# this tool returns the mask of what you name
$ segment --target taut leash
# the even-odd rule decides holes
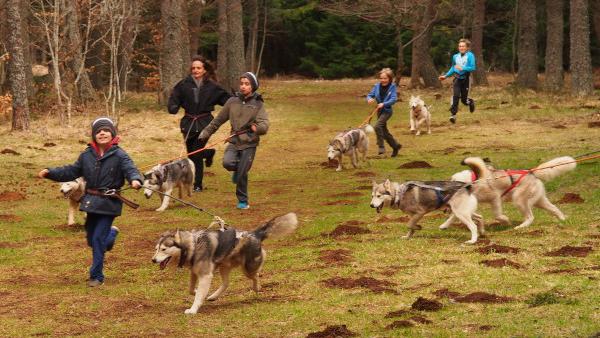
[[[374,115],[377,113],[378,109],[376,107],[370,114],[358,127],[359,128],[363,127],[364,125],[369,124]]]

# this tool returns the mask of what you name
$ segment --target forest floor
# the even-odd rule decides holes
[[[600,92],[585,100],[511,89],[508,76],[494,76],[490,87],[472,90],[478,109],[472,114],[462,105],[456,125],[448,123],[449,80],[441,90],[408,90],[404,85],[388,126],[403,146],[398,158],[378,157],[373,135],[368,160],[361,168],[337,172],[327,164],[326,146],[335,133],[360,123],[371,110],[364,98],[375,80],[310,81],[306,80],[263,80],[261,84],[271,122],[269,133],[261,141],[250,176],[250,210],[235,210],[235,188],[228,173],[220,166],[224,145],[218,145],[215,165],[207,170],[205,192],[193,194],[191,201],[215,213],[241,229],[251,229],[274,216],[294,210],[301,220],[297,232],[286,239],[266,241],[267,258],[261,276],[263,290],[255,295],[248,280],[236,269],[229,289],[218,301],[205,303],[197,315],[184,315],[193,298],[187,293],[189,272],[172,264],[162,271],[151,260],[158,235],[168,229],[205,227],[211,221],[208,216],[174,201],[164,213],[155,212],[160,200],[154,196],[147,201],[140,192],[128,190],[124,194],[142,204],[138,210],[127,209],[114,223],[122,229],[114,249],[106,257],[104,286],[89,289],[85,284],[91,253],[85,242],[82,214],[77,215],[77,226],[66,226],[67,202],[59,193],[58,184],[35,178],[41,168],[73,163],[89,139],[89,123],[96,113],[89,111],[74,117],[69,128],[51,115],[35,117],[31,133],[10,132],[6,121],[0,127],[0,336],[245,336],[277,337],[374,336],[567,336],[588,337],[600,331],[600,160],[583,162],[573,171],[545,184],[549,197],[569,218],[561,222],[540,209],[534,209],[535,221],[529,228],[519,230],[493,223],[488,204],[479,206],[487,222],[488,233],[475,245],[462,245],[470,236],[465,226],[454,226],[443,232],[437,227],[448,216],[440,211],[431,213],[420,222],[423,227],[410,241],[401,238],[406,232],[406,219],[401,212],[385,209],[378,215],[370,206],[372,180],[442,180],[465,168],[459,164],[467,156],[489,157],[498,168],[530,168],[559,155],[574,156],[600,150]],[[120,122],[121,145],[141,168],[179,155],[182,148],[177,116],[170,115],[154,103],[155,94],[132,94],[124,104]],[[411,94],[419,94],[433,109],[432,135],[413,136],[408,129],[408,101]],[[523,216],[508,202],[504,207],[514,226],[520,223]],[[226,136],[230,128],[223,126],[212,140]],[[218,274],[213,281],[212,290],[220,285]]]

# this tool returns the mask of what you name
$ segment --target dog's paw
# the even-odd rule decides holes
[[[443,224],[439,226],[440,231],[441,230],[445,230],[448,229],[450,225],[448,224]]]
[[[160,212],[164,211],[166,208],[159,208],[155,209],[155,211]]]
[[[529,226],[530,225],[526,225],[522,224],[520,225],[515,227],[514,229],[516,230],[523,229]]]
[[[338,172],[342,170],[342,168],[338,167],[337,169],[336,167],[336,172]]]
[[[469,240],[464,242],[464,244],[471,245],[476,243],[477,241],[477,239],[473,239],[475,240]]]
[[[217,297],[208,297],[207,296],[206,301],[211,301],[209,302],[215,301],[219,298]]]
[[[187,309],[183,312],[186,314],[195,314],[197,313],[197,309],[190,308],[188,309]]]
[[[415,136],[419,136],[420,135],[420,131],[417,131],[415,135]]]

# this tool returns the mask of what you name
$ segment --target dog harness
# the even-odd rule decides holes
[[[508,177],[510,178],[511,184],[508,189],[504,191],[501,196],[503,197],[504,196],[514,189],[522,180],[522,179],[526,177],[526,175],[530,174],[532,172],[529,170],[504,170]],[[515,180],[513,179],[512,175],[519,175],[519,177]]]
[[[338,134],[334,140],[339,140],[342,146],[342,149],[339,149],[344,153],[346,152],[350,149],[346,147],[346,144],[355,145],[358,141],[360,133],[358,129],[351,129],[351,130]],[[345,141],[348,137],[350,139],[350,143],[345,142]]]
[[[435,186],[426,184],[416,181],[410,181],[400,185],[399,189],[396,193],[394,204],[398,206],[404,194],[411,187],[409,186],[414,186],[426,189],[431,189],[435,191],[436,197],[437,202],[436,209],[446,204],[449,200],[455,194],[458,189],[453,191],[449,191],[440,187]],[[447,192],[446,196],[444,196],[443,192]]]

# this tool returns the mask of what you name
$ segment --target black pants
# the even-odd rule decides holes
[[[212,157],[216,154],[214,149],[207,149],[205,150],[189,156],[189,159],[192,160],[195,166],[195,176],[194,187],[203,187],[203,174],[204,164],[203,160],[207,158]],[[186,143],[187,152],[189,153],[202,148],[206,146],[208,140],[200,141],[198,138],[199,134],[190,133],[185,143]]]
[[[236,195],[239,202],[248,202],[248,173],[251,168],[254,158],[256,150],[256,147],[247,148],[242,150],[237,150],[233,144],[229,144],[226,148],[223,158],[223,166],[226,170],[235,172],[236,180]]]
[[[398,142],[394,138],[389,131],[387,127],[387,122],[392,115],[392,113],[378,113],[378,118],[374,128],[376,133],[377,139],[377,144],[380,150],[384,150],[384,140],[394,149],[398,147]]]
[[[469,88],[469,74],[463,79],[455,78],[453,82],[453,94],[451,106],[450,110],[452,115],[456,115],[458,111],[459,100],[465,105],[469,105],[470,101],[470,98],[468,98]]]

